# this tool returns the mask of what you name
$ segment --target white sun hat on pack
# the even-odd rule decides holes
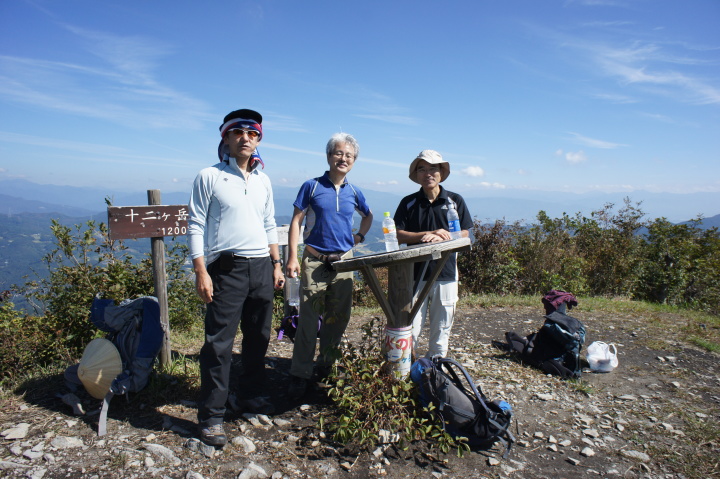
[[[78,377],[89,394],[98,399],[103,399],[108,392],[113,381],[122,371],[122,362],[120,354],[116,347],[111,341],[101,338],[96,338],[89,343],[84,352],[78,368]]]

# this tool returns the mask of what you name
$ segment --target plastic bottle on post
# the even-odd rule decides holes
[[[397,240],[397,236],[396,229],[394,221],[389,212],[385,212],[382,224],[385,242],[386,252],[395,251],[399,249],[399,245]]]
[[[459,216],[457,212],[453,203],[450,203],[448,207],[447,216],[450,234],[452,239],[459,239],[462,237]]]

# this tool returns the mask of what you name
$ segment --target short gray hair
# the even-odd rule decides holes
[[[359,145],[356,139],[352,135],[345,133],[335,133],[329,140],[326,146],[326,154],[329,158],[338,143],[344,143],[348,144],[354,148],[355,154],[355,160],[359,155]]]

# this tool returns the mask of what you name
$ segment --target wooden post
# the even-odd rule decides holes
[[[170,363],[171,350],[170,345],[170,334],[169,315],[165,258],[165,252],[164,237],[151,237],[151,253],[153,269],[153,275],[155,294],[159,304],[161,325],[164,333],[164,338],[159,357],[161,366],[164,367]],[[161,194],[160,190],[147,190],[148,202],[149,205],[161,205]]]
[[[412,318],[410,314],[413,304],[413,281],[414,263],[410,262],[393,264],[388,265],[388,299],[392,313],[388,320],[387,326],[391,328],[400,328],[412,325]]]

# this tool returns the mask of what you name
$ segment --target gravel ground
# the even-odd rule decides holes
[[[677,341],[678,319],[671,316],[644,318],[586,312],[581,307],[569,313],[584,322],[588,330],[587,344],[597,339],[618,345],[619,367],[608,374],[584,373],[581,382],[568,382],[541,374],[492,347],[491,340],[503,340],[505,331],[529,334],[542,326],[542,308],[460,308],[451,340],[452,355],[464,364],[491,399],[502,398],[512,404],[515,415],[513,431],[519,440],[506,460],[499,446],[458,456],[441,454],[418,442],[403,451],[391,444],[358,451],[346,448],[323,436],[317,429],[318,414],[330,406],[322,389],[313,389],[299,402],[291,402],[285,395],[292,344],[273,339],[268,356],[270,379],[264,389],[238,391],[226,427],[232,442],[220,451],[205,447],[194,438],[196,408],[191,397],[164,397],[158,402],[143,392],[129,399],[115,397],[110,409],[107,437],[96,437],[98,401],[78,392],[85,414],[80,416],[53,394],[63,389],[60,376],[33,382],[12,393],[5,392],[0,401],[0,477],[93,478],[98,477],[237,478],[355,478],[378,477],[402,478],[479,477],[527,478],[626,477],[719,477],[720,370],[717,355]],[[347,335],[352,341],[359,336],[359,325],[368,318],[354,317]],[[260,396],[253,402],[243,398]]]

